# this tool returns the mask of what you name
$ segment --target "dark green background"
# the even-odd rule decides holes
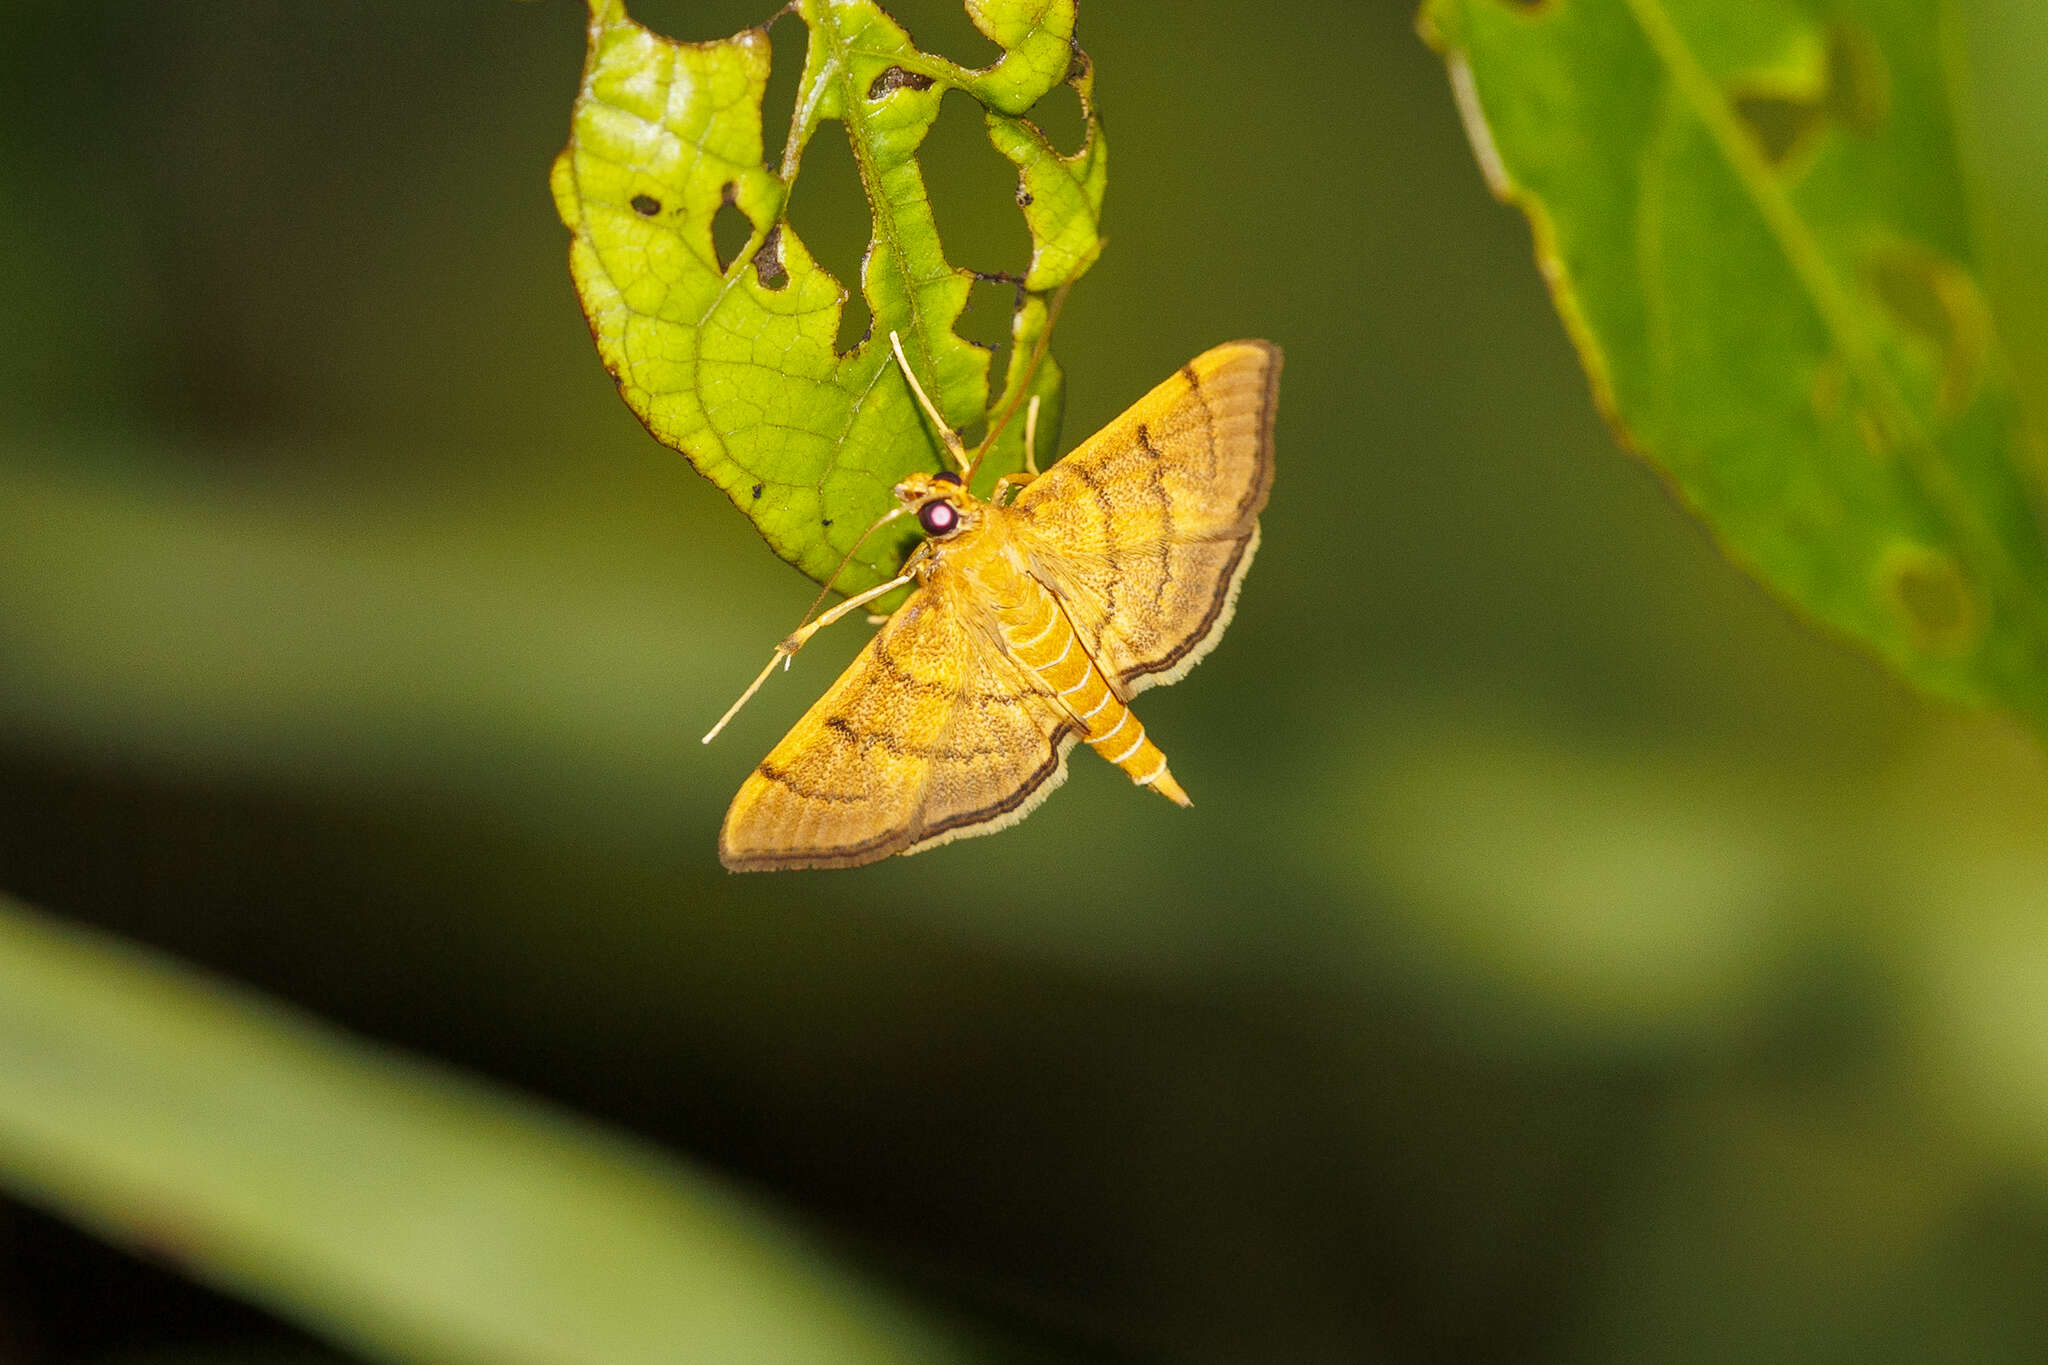
[[[1276,489],[1236,623],[1210,663],[1140,708],[1197,804],[1177,812],[1081,753],[1070,785],[1017,830],[859,872],[728,878],[714,859],[715,824],[742,776],[858,646],[860,626],[818,643],[711,749],[696,744],[813,590],[619,403],[578,314],[544,175],[564,136],[582,53],[580,5],[543,3],[28,3],[0,25],[0,887],[234,975],[370,1035],[454,1061],[648,1135],[823,1228],[857,1259],[1051,1358],[1347,1361],[2034,1360],[2048,1342],[2048,767],[2012,726],[1931,709],[1741,579],[1599,423],[1514,214],[1490,201],[1407,5],[1083,5],[1112,152],[1107,254],[1073,294],[1055,343],[1070,376],[1069,444],[1210,343],[1253,334],[1285,346]],[[0,1362],[320,1359],[282,1327],[0,1203]],[[1973,97],[2012,260],[2041,259],[2045,32],[2020,0],[1963,10],[1987,76]],[[962,96],[930,144],[938,219],[959,264],[1016,270],[1026,241],[1005,171]],[[849,157],[808,157],[794,212],[825,264],[850,273],[866,231]],[[716,36],[761,17],[757,6],[647,2],[639,16],[679,36]],[[957,10],[926,0],[896,9],[924,45],[976,60],[986,51]]]

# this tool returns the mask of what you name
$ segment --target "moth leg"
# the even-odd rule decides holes
[[[1040,474],[1036,460],[1036,426],[1041,400],[1040,395],[1032,395],[1026,414],[1025,447],[1025,470],[1000,476],[992,488],[990,500],[994,505],[1001,506],[1014,499],[1016,491],[1034,481]]]
[[[777,652],[785,658],[794,656],[814,634],[870,602],[912,581],[916,575],[908,571],[888,581],[842,602],[787,637],[777,647]]]
[[[1036,477],[1035,473],[1015,472],[999,476],[991,492],[990,500],[993,505],[1004,506],[1006,499],[1005,494],[1017,489],[1029,484]]]
[[[844,601],[779,642],[767,665],[700,742],[708,744],[718,735],[765,683],[778,664],[785,667],[811,636],[869,602],[911,582],[916,576],[914,571],[908,571],[895,578]]]
[[[901,505],[884,513],[868,526],[855,541],[827,579],[806,613],[806,617],[822,603],[840,574],[852,560],[859,549],[876,530],[906,513],[908,509]],[[908,570],[910,564],[907,560],[903,569]]]

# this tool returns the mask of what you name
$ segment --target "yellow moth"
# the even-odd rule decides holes
[[[1219,641],[1256,548],[1273,472],[1273,428],[1281,355],[1270,342],[1241,340],[1206,351],[1043,474],[1007,475],[984,501],[965,488],[973,465],[903,366],[962,470],[912,474],[895,487],[896,515],[914,515],[925,535],[893,580],[841,604],[791,636],[706,740],[819,628],[902,585],[917,585],[851,665],[745,781],[725,817],[719,857],[733,871],[853,866],[1004,828],[1028,815],[1064,778],[1068,750],[1082,739],[1133,779],[1185,807],[1190,801],[1128,703],[1138,691],[1178,680]]]

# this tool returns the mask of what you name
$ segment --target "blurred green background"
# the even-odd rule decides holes
[[[1213,342],[1255,334],[1285,346],[1277,486],[1235,625],[1213,660],[1142,708],[1197,805],[1177,812],[1082,753],[1067,788],[1016,830],[852,873],[727,877],[714,857],[715,826],[736,784],[860,644],[858,626],[823,638],[710,749],[696,743],[814,591],[618,402],[578,312],[546,183],[581,65],[583,8],[568,1],[15,3],[0,33],[0,889],[266,990],[360,1033],[456,1064],[651,1139],[820,1232],[854,1265],[1038,1359],[1346,1361],[2042,1360],[2048,1334],[2048,763],[2017,727],[1931,708],[1742,579],[1600,424],[1514,214],[1489,200],[1409,5],[1083,4],[1113,158],[1104,259],[1073,293],[1054,345],[1070,374],[1068,444]],[[24,1206],[0,1203],[0,1362],[311,1361],[328,1348]],[[1972,107],[2020,301],[2048,247],[2048,24],[2021,0],[1958,10],[1981,71]],[[1008,171],[953,96],[926,161],[954,261],[1016,270],[1026,243]],[[867,227],[844,146],[806,160],[806,239],[850,276]],[[762,5],[643,0],[638,17],[677,36],[717,36],[762,18]],[[892,6],[925,47],[977,60],[989,49],[945,0]]]

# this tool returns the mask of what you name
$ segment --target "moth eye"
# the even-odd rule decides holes
[[[959,512],[951,503],[942,499],[937,499],[924,504],[917,513],[920,524],[929,536],[944,536],[957,529],[960,521]]]

